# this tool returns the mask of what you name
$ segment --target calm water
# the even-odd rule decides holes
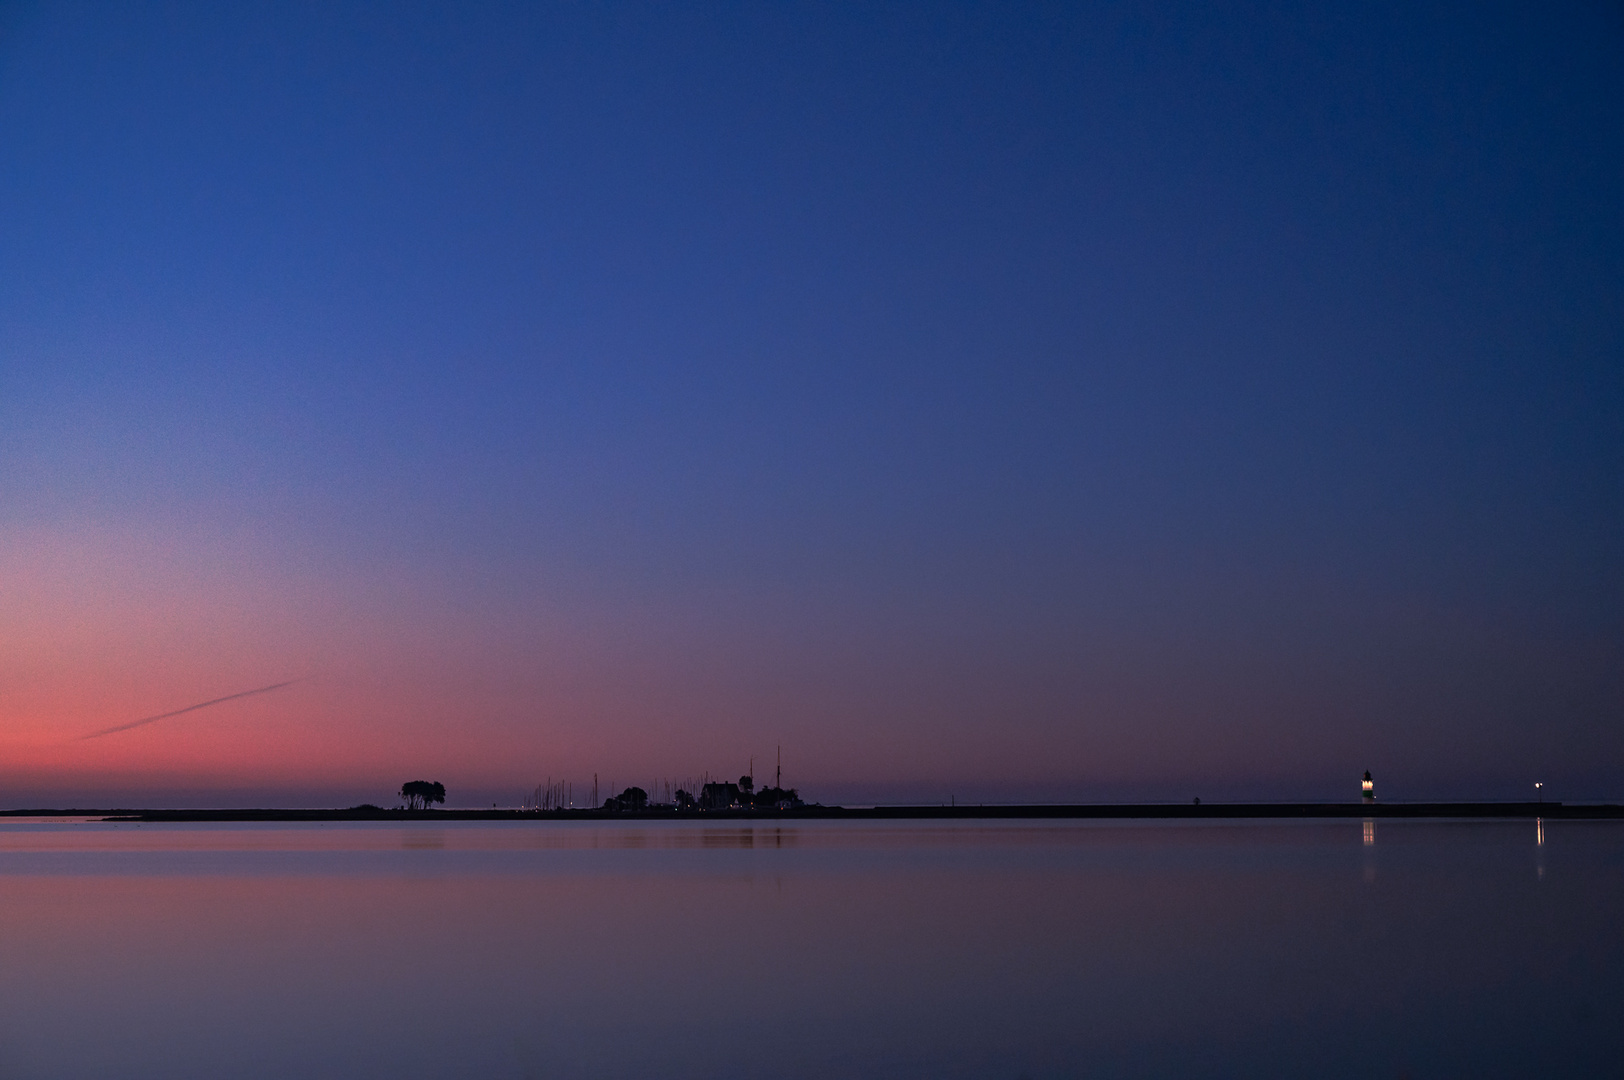
[[[1463,823],[1109,824],[824,823],[714,827],[678,823],[220,826],[0,823],[0,1077],[696,1077],[1624,1076],[1624,825],[1604,823]]]

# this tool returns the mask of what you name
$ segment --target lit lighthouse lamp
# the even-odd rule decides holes
[[[1372,776],[1367,769],[1364,773],[1361,787],[1363,801],[1372,803],[1375,799],[1374,784]]]

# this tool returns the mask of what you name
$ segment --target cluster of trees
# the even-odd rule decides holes
[[[680,810],[744,808],[773,809],[782,806],[802,806],[797,790],[770,786],[757,791],[750,776],[742,776],[738,783],[706,783],[697,797],[688,791],[679,789],[674,793],[674,803],[664,805]],[[408,810],[425,810],[434,804],[445,804],[446,792],[443,783],[416,780],[403,783],[399,795]],[[651,807],[648,793],[640,787],[632,786],[604,801],[603,809],[621,811],[640,811]]]
[[[398,795],[405,801],[407,809],[414,810],[426,809],[433,803],[445,804],[445,789],[442,783],[417,780],[404,783]]]
[[[787,789],[771,786],[756,791],[751,776],[742,776],[738,783],[706,783],[697,797],[688,791],[680,789],[674,793],[674,807],[679,810],[742,808],[771,809],[784,805],[800,807],[801,801],[795,788]],[[603,808],[609,810],[642,810],[650,807],[648,792],[635,786],[605,800]]]
[[[784,805],[795,807],[802,805],[796,788],[784,789],[773,786],[768,786],[758,790],[746,790],[741,787],[739,801],[740,805],[760,809],[772,809]]]

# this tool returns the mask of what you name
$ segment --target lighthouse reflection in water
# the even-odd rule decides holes
[[[566,1077],[860,1077],[1614,1076],[1624,1045],[1624,933],[1624,825],[1600,822],[1535,823],[1539,874],[1529,874],[1527,822],[1417,822],[1377,821],[1219,823],[837,822],[719,828],[671,823],[115,827],[11,820],[0,825],[0,1069],[7,1078]]]

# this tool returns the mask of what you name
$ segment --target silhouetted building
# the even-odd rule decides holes
[[[1368,770],[1364,772],[1362,783],[1362,797],[1364,801],[1369,802],[1375,801],[1375,792],[1373,779],[1371,774]]]
[[[738,784],[713,782],[703,785],[698,802],[702,809],[725,809],[743,805],[743,794]]]

